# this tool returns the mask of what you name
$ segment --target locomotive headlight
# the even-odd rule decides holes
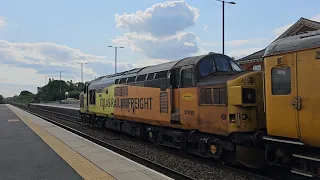
[[[248,104],[252,104],[256,103],[256,96],[255,96],[256,94],[255,89],[251,88],[243,88],[242,91],[242,99],[243,103]]]
[[[248,119],[248,115],[246,114],[242,114],[242,120],[247,120]]]

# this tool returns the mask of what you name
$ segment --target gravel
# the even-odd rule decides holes
[[[108,130],[92,128],[78,124],[70,122],[56,118],[51,118],[54,120],[62,124],[66,125],[79,131],[107,142],[113,145],[121,148],[143,157],[164,166],[175,170],[196,179],[203,180],[212,180],[216,179],[233,180],[256,179],[234,173],[230,171],[224,170],[221,168],[213,167],[214,163],[208,163],[208,160],[190,155],[179,153],[179,151],[174,149],[155,145],[147,142],[142,141],[130,136]]]

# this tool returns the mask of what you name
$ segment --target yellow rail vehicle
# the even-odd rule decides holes
[[[152,66],[145,67],[99,78],[90,82],[81,96],[81,114],[83,121],[125,132],[134,136],[139,136],[163,145],[183,149],[201,156],[219,159],[226,158],[228,154],[235,155],[237,145],[245,145],[254,146],[258,145],[266,131],[265,113],[263,111],[263,99],[262,72],[244,72],[230,57],[220,54],[211,53],[205,55],[192,57]]]
[[[320,86],[319,82],[320,64],[320,31],[315,31],[309,33],[281,39],[269,45],[265,53],[265,95],[268,136],[263,138],[267,141],[267,160],[272,164],[283,163],[291,159],[290,162],[295,161],[301,162],[301,169],[297,168],[293,169],[292,172],[310,177],[320,176],[320,138],[319,134],[320,126]]]

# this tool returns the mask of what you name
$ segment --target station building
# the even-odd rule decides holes
[[[307,32],[318,30],[320,29],[320,22],[315,21],[307,19],[302,17],[294,24],[290,27],[283,33],[277,38],[273,41],[283,38],[300,34],[309,33]],[[238,59],[237,61],[241,67],[245,70],[254,70],[252,71],[259,70],[264,70],[264,67],[263,56],[266,49],[265,47],[264,49],[260,50],[245,57]]]

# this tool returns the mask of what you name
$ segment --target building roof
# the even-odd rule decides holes
[[[315,21],[311,20],[301,17],[297,22],[290,27],[277,38],[272,42],[274,42],[280,39],[295,35],[302,34],[312,31],[319,30],[320,28],[320,22]],[[239,59],[236,61],[240,64],[244,64],[249,63],[253,61],[261,61],[264,59],[262,58],[266,49],[265,47],[264,49],[260,50],[245,57]]]

